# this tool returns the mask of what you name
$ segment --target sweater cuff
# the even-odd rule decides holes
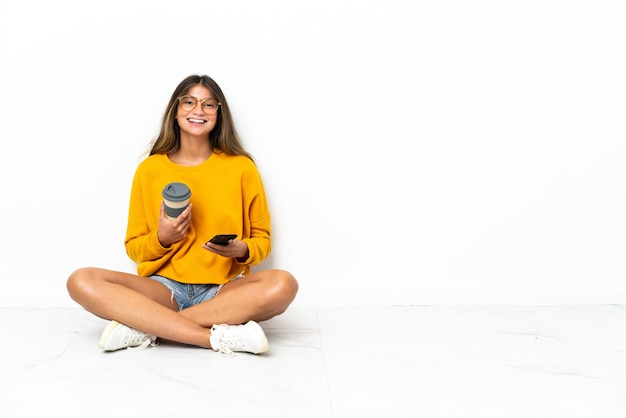
[[[153,231],[150,235],[148,239],[150,252],[152,252],[158,259],[170,251],[172,247],[163,247],[158,238],[157,231]]]
[[[243,257],[234,259],[237,264],[244,266],[249,266],[252,262],[252,251],[251,244],[250,240],[246,239],[242,240],[246,243],[248,250],[248,254],[246,258],[244,259]]]

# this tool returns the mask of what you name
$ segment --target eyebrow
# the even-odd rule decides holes
[[[194,98],[198,100],[204,100],[209,99],[218,100],[212,97],[203,98],[199,98],[189,94],[186,94],[181,97],[190,97]]]

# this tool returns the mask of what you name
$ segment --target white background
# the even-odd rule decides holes
[[[208,74],[220,84],[228,99],[245,146],[254,155],[265,182],[273,218],[274,253],[260,266],[290,269],[302,286],[296,305],[417,304],[626,303],[625,257],[626,207],[626,4],[622,1],[572,0],[508,1],[421,0],[215,1],[16,1],[0,0],[0,51],[1,191],[0,306],[76,306],[65,293],[65,278],[79,266],[95,266],[134,272],[123,246],[130,184],[135,169],[158,130],[163,110],[175,86],[190,73]]]

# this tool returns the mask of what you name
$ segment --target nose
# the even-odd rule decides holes
[[[202,108],[203,104],[203,103],[198,101],[194,107],[191,111],[192,113],[197,114],[204,114],[204,112]]]

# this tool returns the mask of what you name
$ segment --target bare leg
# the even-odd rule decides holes
[[[298,290],[298,283],[290,273],[280,270],[265,270],[230,282],[224,285],[213,299],[183,310],[180,313],[197,323],[205,327],[210,327],[215,324],[239,324],[252,320],[258,322],[266,320],[284,312],[294,299]]]
[[[283,312],[294,299],[299,285],[290,273],[278,270],[268,270],[225,284],[216,297],[206,302],[178,312],[176,303],[171,301],[171,293],[165,286],[150,279],[125,273],[93,268],[86,268],[75,271],[69,278],[67,285],[70,296],[87,310],[103,318],[116,320],[132,328],[170,340],[210,348],[210,327],[215,324],[239,324],[251,320],[260,321],[268,319]]]
[[[136,276],[125,273],[93,268],[84,268],[73,273],[68,280],[67,285],[70,296],[87,310],[102,318],[116,320],[132,328],[167,339],[184,343],[210,348],[210,330],[177,313],[175,301],[172,305],[170,291],[163,285],[150,279]]]

